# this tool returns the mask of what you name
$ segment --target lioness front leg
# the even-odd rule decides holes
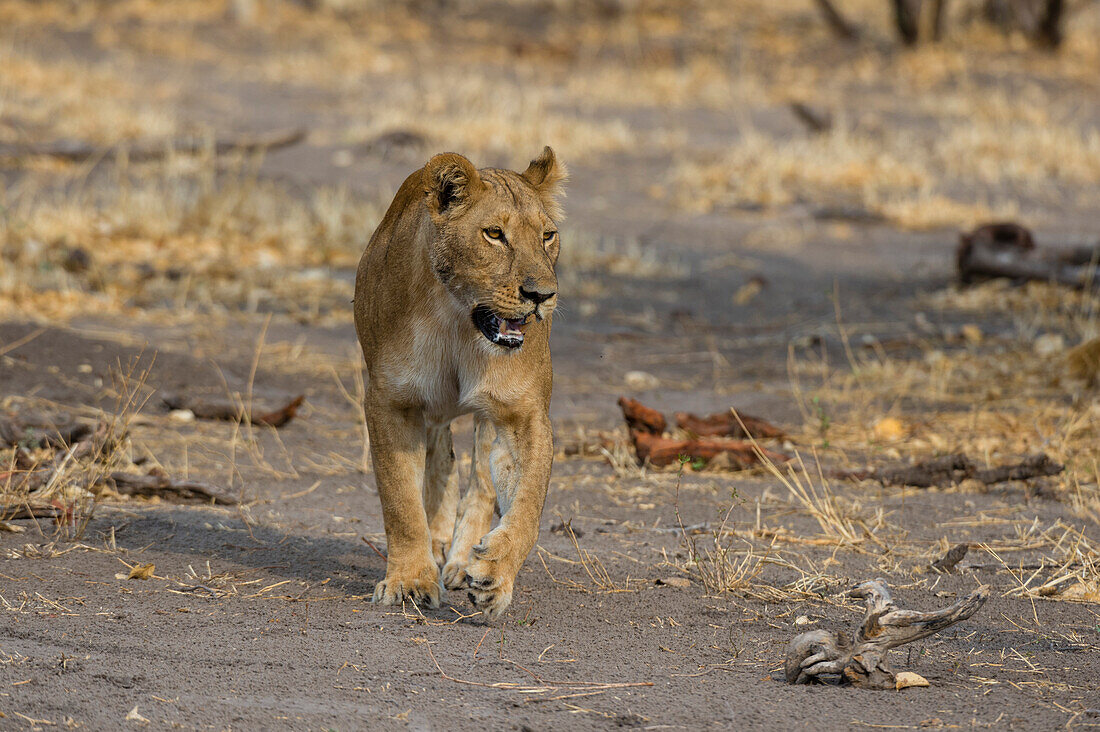
[[[515,577],[537,539],[540,521],[548,486],[553,454],[552,430],[548,416],[543,413],[537,416],[496,422],[497,437],[493,445],[490,461],[501,517],[499,525],[483,537],[473,549],[472,558],[466,569],[470,600],[490,620],[494,620],[504,612],[511,602]]]
[[[371,444],[372,461],[383,512],[388,552],[385,578],[375,586],[372,601],[387,605],[400,603],[406,598],[438,608],[441,594],[438,568],[433,558],[432,545],[422,494],[426,452],[426,429],[423,415],[416,410],[396,408],[376,398],[377,389],[371,389],[367,397],[365,409]]]
[[[474,424],[474,438],[471,459],[471,473],[469,483],[460,503],[452,541],[442,576],[445,587],[452,590],[465,587],[467,580],[466,568],[471,560],[473,547],[490,531],[496,502],[491,473],[490,458],[495,432],[491,423],[486,417],[476,416]]]

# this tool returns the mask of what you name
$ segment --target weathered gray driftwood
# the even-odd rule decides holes
[[[863,688],[896,689],[895,673],[886,663],[888,652],[893,648],[931,635],[973,615],[985,602],[989,594],[989,586],[983,586],[949,607],[934,612],[923,612],[899,609],[894,602],[884,580],[877,579],[865,582],[849,592],[849,596],[866,600],[867,611],[854,639],[841,631],[813,630],[796,636],[788,646],[785,664],[785,678],[790,684],[805,684],[820,680],[824,677],[839,677],[842,681]]]

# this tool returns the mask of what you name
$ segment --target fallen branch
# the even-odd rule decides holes
[[[1051,282],[1078,289],[1096,286],[1095,270],[1100,257],[1100,246],[1080,247],[1065,251],[1041,250],[1037,248],[1030,230],[1013,223],[1000,223],[982,226],[969,233],[961,235],[956,260],[959,279],[964,285],[994,278],[1007,278],[1019,281],[1033,280]]]
[[[789,456],[765,449],[750,442],[720,438],[674,439],[632,430],[631,437],[639,463],[648,462],[652,465],[659,467],[679,462],[682,455],[694,461],[701,460],[708,464],[723,466],[721,461],[726,461],[731,469],[743,469],[762,462],[762,456],[774,462],[786,462],[790,460]]]
[[[664,432],[667,425],[665,417],[657,410],[647,407],[636,400],[626,397],[621,397],[618,402],[628,426],[631,431],[636,431],[658,435]]]
[[[189,481],[176,481],[161,473],[152,473],[145,475],[118,472],[114,472],[109,475],[108,483],[110,488],[121,495],[177,499],[181,501],[212,501],[217,504],[228,505],[235,505],[239,503],[238,499],[223,492],[219,489],[204,483]]]
[[[788,645],[785,664],[785,679],[792,684],[806,684],[832,677],[861,688],[882,689],[899,688],[897,675],[886,663],[888,652],[895,647],[927,637],[974,615],[988,599],[990,589],[985,585],[946,609],[930,612],[899,609],[893,600],[884,579],[877,579],[863,583],[849,592],[847,596],[866,600],[866,613],[853,641],[841,631],[816,630],[798,635]]]
[[[207,138],[196,136],[164,141],[159,143],[134,144],[122,143],[110,147],[97,146],[81,141],[63,140],[36,145],[0,145],[0,160],[20,160],[37,157],[50,157],[76,163],[106,158],[115,153],[124,152],[130,161],[141,162],[163,159],[173,154],[198,155],[209,151],[218,156],[236,152],[249,153],[267,151],[289,147],[297,144],[306,138],[306,132],[303,128],[251,136],[211,141]]]
[[[787,436],[781,429],[760,418],[743,414],[735,414],[731,410],[724,413],[718,413],[700,417],[690,413],[677,412],[674,416],[678,427],[695,436],[699,437],[722,436],[720,437],[767,439],[782,439]]]
[[[37,461],[22,445],[16,447],[13,469],[0,473],[0,479],[4,493],[13,496],[19,496],[18,506],[31,505],[36,499],[41,500],[42,496],[36,496],[35,492],[56,483],[66,471],[79,460],[96,456],[104,449],[107,438],[107,424],[101,423],[93,427],[89,427],[83,438],[69,445],[61,442],[60,448],[50,460]]]
[[[857,480],[874,479],[886,485],[896,485],[923,488],[952,486],[969,479],[988,485],[1014,480],[1019,481],[1056,475],[1064,471],[1064,466],[1054,461],[1043,453],[1029,456],[1020,462],[1001,465],[986,469],[981,469],[965,455],[960,453],[923,461],[911,466],[888,467],[870,471],[833,471],[830,476],[842,479],[853,479]]]
[[[162,400],[169,409],[190,411],[199,419],[238,421],[246,419],[246,411],[241,403],[228,399],[195,397],[179,394],[167,394],[162,396]],[[264,425],[278,428],[286,424],[296,416],[298,410],[304,401],[304,395],[300,395],[282,407],[269,411],[258,410],[253,408],[247,416],[250,422],[255,425]]]
[[[835,7],[830,0],[814,0],[831,30],[840,38],[846,41],[854,41],[859,37],[859,33],[855,26],[848,22]]]
[[[893,0],[895,26],[902,41],[907,45],[913,45],[919,40],[919,20],[922,0]]]
[[[663,414],[632,399],[623,396],[618,402],[623,412],[639,464],[649,463],[654,466],[660,467],[679,462],[682,457],[695,461],[702,461],[710,466],[743,469],[762,462],[762,456],[775,462],[787,462],[790,457],[741,440],[726,439],[719,436],[732,436],[758,439],[784,436],[783,432],[766,421],[753,417],[739,417],[732,411],[700,417],[689,413],[679,413],[675,415],[678,427],[695,436],[688,439],[671,438],[663,436],[667,423]]]
[[[6,507],[0,508],[0,518],[6,521],[23,520],[42,518],[56,518],[62,515],[62,510],[55,506],[31,505],[22,505],[24,506]]]
[[[32,449],[51,447],[57,448],[73,444],[89,435],[96,425],[72,421],[58,425],[42,418],[24,420],[0,417],[0,447],[13,447],[17,446]]]
[[[833,124],[832,115],[825,111],[818,112],[806,104],[798,101],[791,101],[788,105],[795,117],[801,121],[808,128],[810,132],[818,134],[827,132],[832,128]]]
[[[931,567],[936,571],[942,573],[949,573],[953,572],[957,565],[966,555],[969,549],[969,544],[965,543],[961,543],[954,546],[946,552],[943,556],[931,563]]]

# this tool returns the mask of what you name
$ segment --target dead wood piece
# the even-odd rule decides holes
[[[61,447],[73,444],[89,435],[96,425],[72,421],[56,424],[40,417],[26,420],[0,417],[0,446],[5,447],[21,446],[30,449],[49,447]]]
[[[974,472],[974,467],[968,457],[962,454],[955,454],[924,461],[912,466],[896,468],[886,468],[875,471],[874,477],[885,485],[901,485],[924,488],[949,486],[960,482]]]
[[[816,220],[831,221],[844,221],[865,224],[881,223],[887,220],[885,215],[862,206],[842,205],[824,205],[813,210],[812,215]]]
[[[840,631],[816,630],[798,635],[789,643],[785,661],[785,677],[789,684],[804,684],[825,680],[821,677],[839,677],[843,682],[862,688],[883,689],[896,688],[896,674],[886,663],[888,652],[895,647],[927,637],[974,615],[988,599],[989,587],[984,585],[951,606],[937,611],[927,612],[900,609],[895,603],[884,580],[876,579],[861,584],[849,592],[847,596],[864,599],[867,611],[853,639]]]
[[[237,421],[245,419],[246,411],[241,403],[228,399],[194,397],[181,394],[164,394],[161,399],[169,409],[190,410],[198,419]],[[304,395],[299,395],[282,407],[272,410],[261,410],[254,406],[248,417],[252,424],[280,427],[286,424],[295,417],[298,410],[304,401]]]
[[[7,494],[15,496],[26,496],[33,501],[35,492],[53,483],[61,473],[78,465],[79,461],[97,457],[106,446],[108,431],[106,423],[99,423],[82,439],[70,445],[63,445],[50,459],[38,461],[22,447],[17,447],[13,470],[0,472],[0,488]]]
[[[631,430],[631,436],[639,462],[643,464],[647,461],[652,465],[659,467],[666,466],[680,461],[680,457],[684,456],[694,461],[701,460],[705,462],[726,461],[731,469],[743,469],[758,464],[762,461],[761,455],[774,462],[786,462],[790,460],[789,456],[762,448],[750,442],[718,438],[687,439],[683,440],[668,438],[648,433]]]
[[[931,563],[931,567],[935,570],[942,573],[951,573],[968,552],[969,548],[969,543],[960,543],[951,548],[940,558]]]
[[[117,152],[124,152],[130,161],[143,162],[162,159],[172,154],[199,155],[209,150],[219,156],[237,152],[251,153],[285,148],[297,144],[305,139],[306,132],[303,128],[251,136],[215,140],[211,146],[210,140],[197,136],[164,141],[159,143],[132,144],[122,143],[110,147],[96,146],[82,141],[62,140],[36,145],[0,145],[0,160],[19,160],[38,157],[51,157],[75,163],[106,158]]]
[[[832,31],[840,38],[847,41],[854,41],[859,37],[859,33],[855,26],[845,19],[843,15],[837,10],[830,0],[815,0],[816,4],[826,21]]]
[[[962,234],[955,258],[960,282],[967,284],[995,278],[1006,278],[1019,281],[1046,281],[1078,289],[1099,284],[1094,275],[1094,263],[1100,256],[1100,247],[1079,248],[1064,252],[1040,250],[1036,246],[1030,230],[1013,223],[998,223],[981,226],[969,233]]]
[[[893,0],[895,24],[899,35],[905,45],[914,45],[919,39],[919,23],[922,0]]]
[[[1075,266],[1088,266],[1094,268],[1100,263],[1100,245],[1087,245],[1060,250],[1053,254],[1057,260],[1066,265]]]
[[[1060,474],[1065,467],[1041,453],[1026,458],[1021,462],[980,469],[965,454],[954,454],[921,462],[911,466],[896,468],[884,468],[876,471],[871,475],[885,485],[902,485],[921,488],[944,487],[957,484],[967,479],[972,479],[988,485],[1015,480],[1020,481]],[[854,472],[849,477],[856,477]]]
[[[428,144],[428,139],[423,135],[414,131],[402,129],[394,129],[377,135],[359,147],[361,151],[368,154],[375,154],[387,159],[405,153],[416,153],[424,149]]]
[[[17,505],[9,504],[0,506],[0,520],[8,521],[21,520],[27,520],[41,518],[56,518],[63,513],[61,509],[51,505],[27,504]]]
[[[825,111],[819,111],[815,110],[806,104],[801,102],[793,101],[788,105],[794,115],[813,133],[823,133],[829,131],[833,125],[832,115]]]
[[[674,416],[678,427],[695,436],[700,437],[720,436],[744,439],[750,437],[757,439],[782,439],[787,436],[782,430],[760,418],[744,414],[736,414],[731,410],[724,413],[716,413],[702,417],[689,413],[678,412]]]
[[[631,431],[637,431],[650,434],[659,435],[665,431],[667,424],[664,416],[656,410],[645,406],[638,401],[627,397],[621,397],[618,402],[628,426]]]
[[[1060,46],[1064,38],[1063,19],[1065,8],[1065,0],[1046,0],[1034,32],[1034,38],[1038,45],[1049,50],[1055,50]]]
[[[113,472],[109,477],[109,487],[120,495],[150,497],[156,496],[183,501],[211,501],[224,505],[237,505],[239,500],[210,485],[192,481],[176,481],[161,473],[153,473],[144,475],[121,472]]]
[[[975,471],[970,477],[988,485],[1000,482],[1026,480],[1038,477],[1045,477],[1059,474],[1063,471],[1064,466],[1054,461],[1045,454],[1037,454],[1026,458],[1020,463],[997,466],[987,469]]]

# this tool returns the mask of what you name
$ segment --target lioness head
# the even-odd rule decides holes
[[[559,236],[555,220],[562,218],[558,199],[567,172],[547,146],[522,174],[506,170],[486,168],[478,171],[466,157],[452,153],[436,154],[425,167],[422,180],[427,206],[439,236],[433,238],[430,251],[431,263],[436,277],[469,312],[472,323],[489,342],[508,349],[521,348],[528,323],[550,317],[558,299],[555,267],[559,251]]]

